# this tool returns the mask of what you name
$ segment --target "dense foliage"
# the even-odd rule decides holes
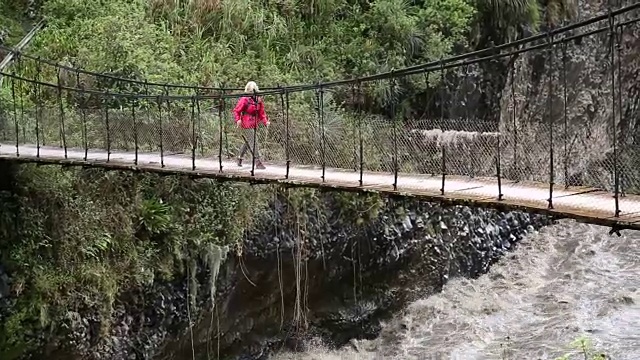
[[[16,16],[10,16],[13,15],[13,11],[5,4],[0,4],[0,44],[6,43],[7,44],[13,44],[17,43],[20,39],[23,32],[20,22],[16,20]]]
[[[242,184],[231,185],[173,177],[143,176],[135,174],[97,170],[62,170],[56,167],[16,166],[3,165],[2,173],[9,177],[0,196],[0,260],[12,276],[12,293],[18,297],[10,316],[0,324],[0,350],[19,344],[31,335],[23,330],[36,320],[40,327],[47,327],[71,308],[99,309],[108,320],[113,303],[122,291],[152,283],[154,279],[169,280],[183,273],[184,259],[201,256],[211,245],[238,244],[245,231],[264,208],[266,194]],[[108,328],[109,320],[102,324]]]
[[[451,53],[455,45],[459,49],[468,48],[468,38],[473,46],[486,45],[487,41],[497,43],[510,40],[525,33],[537,30],[543,16],[542,4],[549,9],[544,15],[550,22],[558,22],[574,12],[573,2],[563,0],[550,2],[502,0],[489,1],[461,0],[408,1],[404,0],[327,0],[313,1],[279,0],[275,1],[223,0],[133,0],[43,0],[40,13],[48,20],[48,26],[32,46],[32,51],[47,58],[67,61],[80,67],[127,77],[147,78],[151,80],[208,85],[221,84],[243,84],[249,77],[265,84],[303,82],[374,73],[440,58]],[[21,0],[5,0],[15,8],[26,7],[28,2]]]
[[[315,80],[339,78],[354,74],[373,73],[442,57],[450,52],[454,44],[463,43],[475,9],[465,0],[442,0],[422,2],[410,2],[402,0],[381,0],[370,2],[347,0],[328,0],[313,2],[287,0],[273,1],[224,0],[175,1],[161,0],[146,1],[50,0],[43,4],[42,13],[48,20],[48,27],[39,35],[33,48],[36,53],[55,59],[64,59],[80,67],[127,77],[147,78],[152,80],[209,85],[224,83],[240,86],[250,78],[264,84],[307,82]]]

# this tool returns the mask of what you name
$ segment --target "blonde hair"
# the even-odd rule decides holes
[[[260,91],[259,90],[258,86],[254,81],[250,81],[246,84],[245,89],[245,93],[254,93],[254,90],[256,93]]]

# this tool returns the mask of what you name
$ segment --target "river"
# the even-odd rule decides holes
[[[435,359],[470,360],[493,359],[553,359],[568,352],[572,341],[584,334],[590,338],[595,348],[616,360],[640,360],[640,232],[628,231],[622,232],[623,237],[609,236],[607,228],[564,220],[557,224],[526,236],[517,248],[492,267],[489,273],[477,279],[454,279],[447,284],[441,293],[415,301],[385,325],[379,338],[371,341],[354,341],[353,345],[337,350],[329,350],[321,345],[313,346],[305,353],[282,353],[275,356],[276,360],[389,359]]]

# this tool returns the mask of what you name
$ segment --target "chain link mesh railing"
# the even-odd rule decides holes
[[[256,128],[258,146],[263,159],[272,169],[268,176],[287,176],[294,167],[299,176],[317,181],[330,170],[335,181],[360,180],[363,185],[380,183],[402,190],[397,178],[442,179],[443,188],[433,191],[463,191],[446,186],[452,181],[465,181],[471,186],[480,182],[495,184],[494,197],[515,184],[531,184],[531,189],[548,189],[549,199],[567,196],[566,189],[609,192],[622,214],[640,213],[625,197],[640,193],[640,108],[635,71],[640,65],[630,46],[640,31],[629,12],[610,17],[611,21],[592,22],[581,28],[541,38],[525,47],[498,51],[410,71],[398,72],[384,78],[302,87],[274,88],[261,94],[271,126]],[[235,126],[233,110],[240,95],[219,89],[157,87],[139,83],[125,83],[114,93],[114,88],[97,86],[97,79],[68,69],[46,70],[35,59],[18,59],[17,73],[6,73],[0,95],[0,134],[3,148],[14,147],[17,154],[35,148],[35,157],[64,156],[76,159],[143,163],[178,168],[236,171],[235,159],[247,133]],[[40,80],[55,76],[56,84]]]

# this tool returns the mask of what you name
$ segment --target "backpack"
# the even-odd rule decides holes
[[[246,114],[246,110],[250,104],[248,100],[243,107],[242,112],[241,110],[241,114]],[[256,102],[256,106],[257,106],[261,103],[260,99]],[[248,98],[252,99],[251,97]]]

